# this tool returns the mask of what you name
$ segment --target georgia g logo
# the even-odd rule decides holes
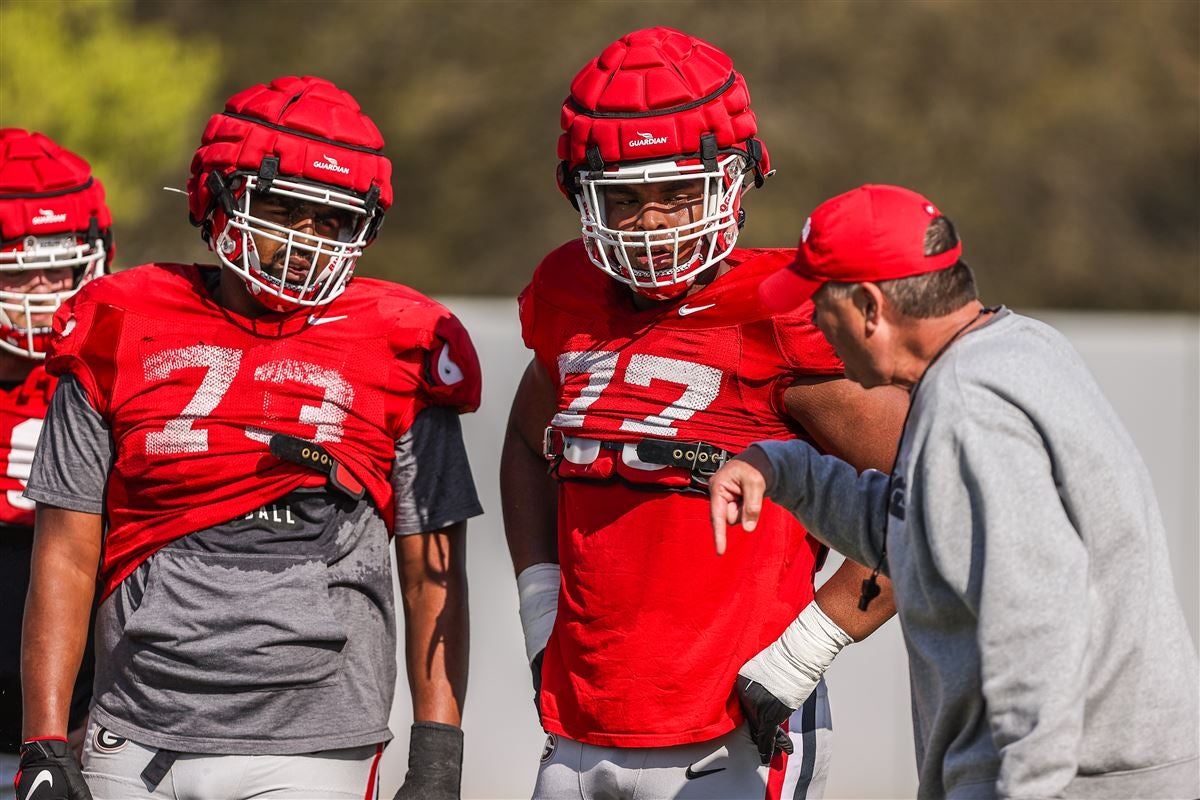
[[[93,744],[96,751],[110,754],[119,752],[127,746],[128,742],[126,738],[119,736],[103,727],[98,727],[93,740]]]

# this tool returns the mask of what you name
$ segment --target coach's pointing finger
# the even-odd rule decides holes
[[[719,470],[710,481],[711,518],[714,531],[714,540],[718,554],[724,554],[726,542],[726,526],[740,521],[746,531],[754,531],[760,515],[767,482],[766,476],[772,472],[770,462],[760,450],[750,447]]]

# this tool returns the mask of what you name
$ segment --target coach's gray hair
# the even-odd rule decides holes
[[[973,274],[969,266],[960,259],[948,268],[911,277],[876,282],[890,303],[907,316],[918,318],[928,318],[944,316],[979,298]],[[932,221],[926,231],[924,241],[924,255],[931,256],[946,252],[956,246],[959,240],[953,225],[947,217],[939,216]],[[843,299],[851,295],[858,283],[831,283],[824,284],[820,291],[832,299]]]

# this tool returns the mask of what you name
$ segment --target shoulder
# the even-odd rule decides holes
[[[460,330],[466,335],[464,326],[445,305],[410,287],[389,281],[356,276],[343,296],[336,301],[334,313],[352,314],[364,324],[377,331],[386,331],[394,349],[429,348],[439,337],[444,339],[449,330]]]
[[[455,314],[443,304],[410,287],[383,280],[356,277],[340,302],[338,313],[367,313],[367,324],[377,323],[377,330],[387,331],[388,345],[407,381],[418,386],[429,404],[454,407],[462,411],[472,411],[479,405],[482,377],[478,355],[467,329]]]
[[[106,305],[124,308],[134,307],[146,303],[162,304],[162,295],[180,291],[193,291],[200,279],[202,267],[192,264],[164,263],[148,263],[101,276],[85,284],[72,300],[75,305],[86,304]]]
[[[1100,391],[1078,355],[1059,331],[1037,320],[1004,310],[992,322],[961,337],[928,371],[914,397],[914,414],[931,417],[929,425],[939,437],[952,431],[987,430],[1018,430],[1034,439],[1038,435],[1035,429],[1044,424],[1046,418],[1066,409],[1074,409],[1070,414],[1081,415]]]
[[[779,270],[795,260],[797,253],[796,248],[735,248],[727,259],[736,264],[738,269],[744,269],[748,272],[761,273],[765,276]]]
[[[758,293],[761,282],[793,261],[797,255],[794,248],[763,248],[759,249],[737,249],[730,255],[737,259],[732,270],[720,280],[730,279],[726,292],[730,295],[742,298],[743,307],[736,310],[745,321],[763,320],[761,324],[745,326],[748,333],[752,331],[763,337],[768,337],[785,362],[797,373],[819,375],[841,375],[844,368],[831,346],[813,322],[813,303],[809,301],[787,312],[773,313],[764,308]]]
[[[1003,387],[1074,385],[1086,374],[1090,381],[1090,374],[1076,350],[1058,330],[1041,321],[1003,309],[992,321],[964,336],[959,343],[949,349],[944,358],[946,365],[935,364],[934,373],[952,375],[955,383],[961,387],[976,386],[1008,394]]]
[[[583,310],[594,307],[597,301],[609,296],[617,282],[594,265],[587,254],[581,239],[574,239],[557,248],[544,257],[535,270],[530,282],[521,294],[520,301],[523,305],[528,302],[556,307],[565,310]]]

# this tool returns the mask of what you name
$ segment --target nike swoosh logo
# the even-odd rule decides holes
[[[697,771],[694,771],[690,765],[685,772],[685,778],[688,780],[692,780],[725,770],[727,768],[721,767]]]
[[[26,796],[26,800],[33,800],[34,795],[43,783],[47,784],[53,789],[53,774],[48,770],[44,770],[39,773],[30,787],[29,791]]]
[[[685,316],[704,310],[714,307],[715,303],[705,305],[690,307],[685,304],[678,309],[678,314],[681,316]]]
[[[346,314],[341,316],[329,317],[318,317],[310,316],[308,319],[308,323],[313,326],[330,323],[342,320],[347,318]]]

